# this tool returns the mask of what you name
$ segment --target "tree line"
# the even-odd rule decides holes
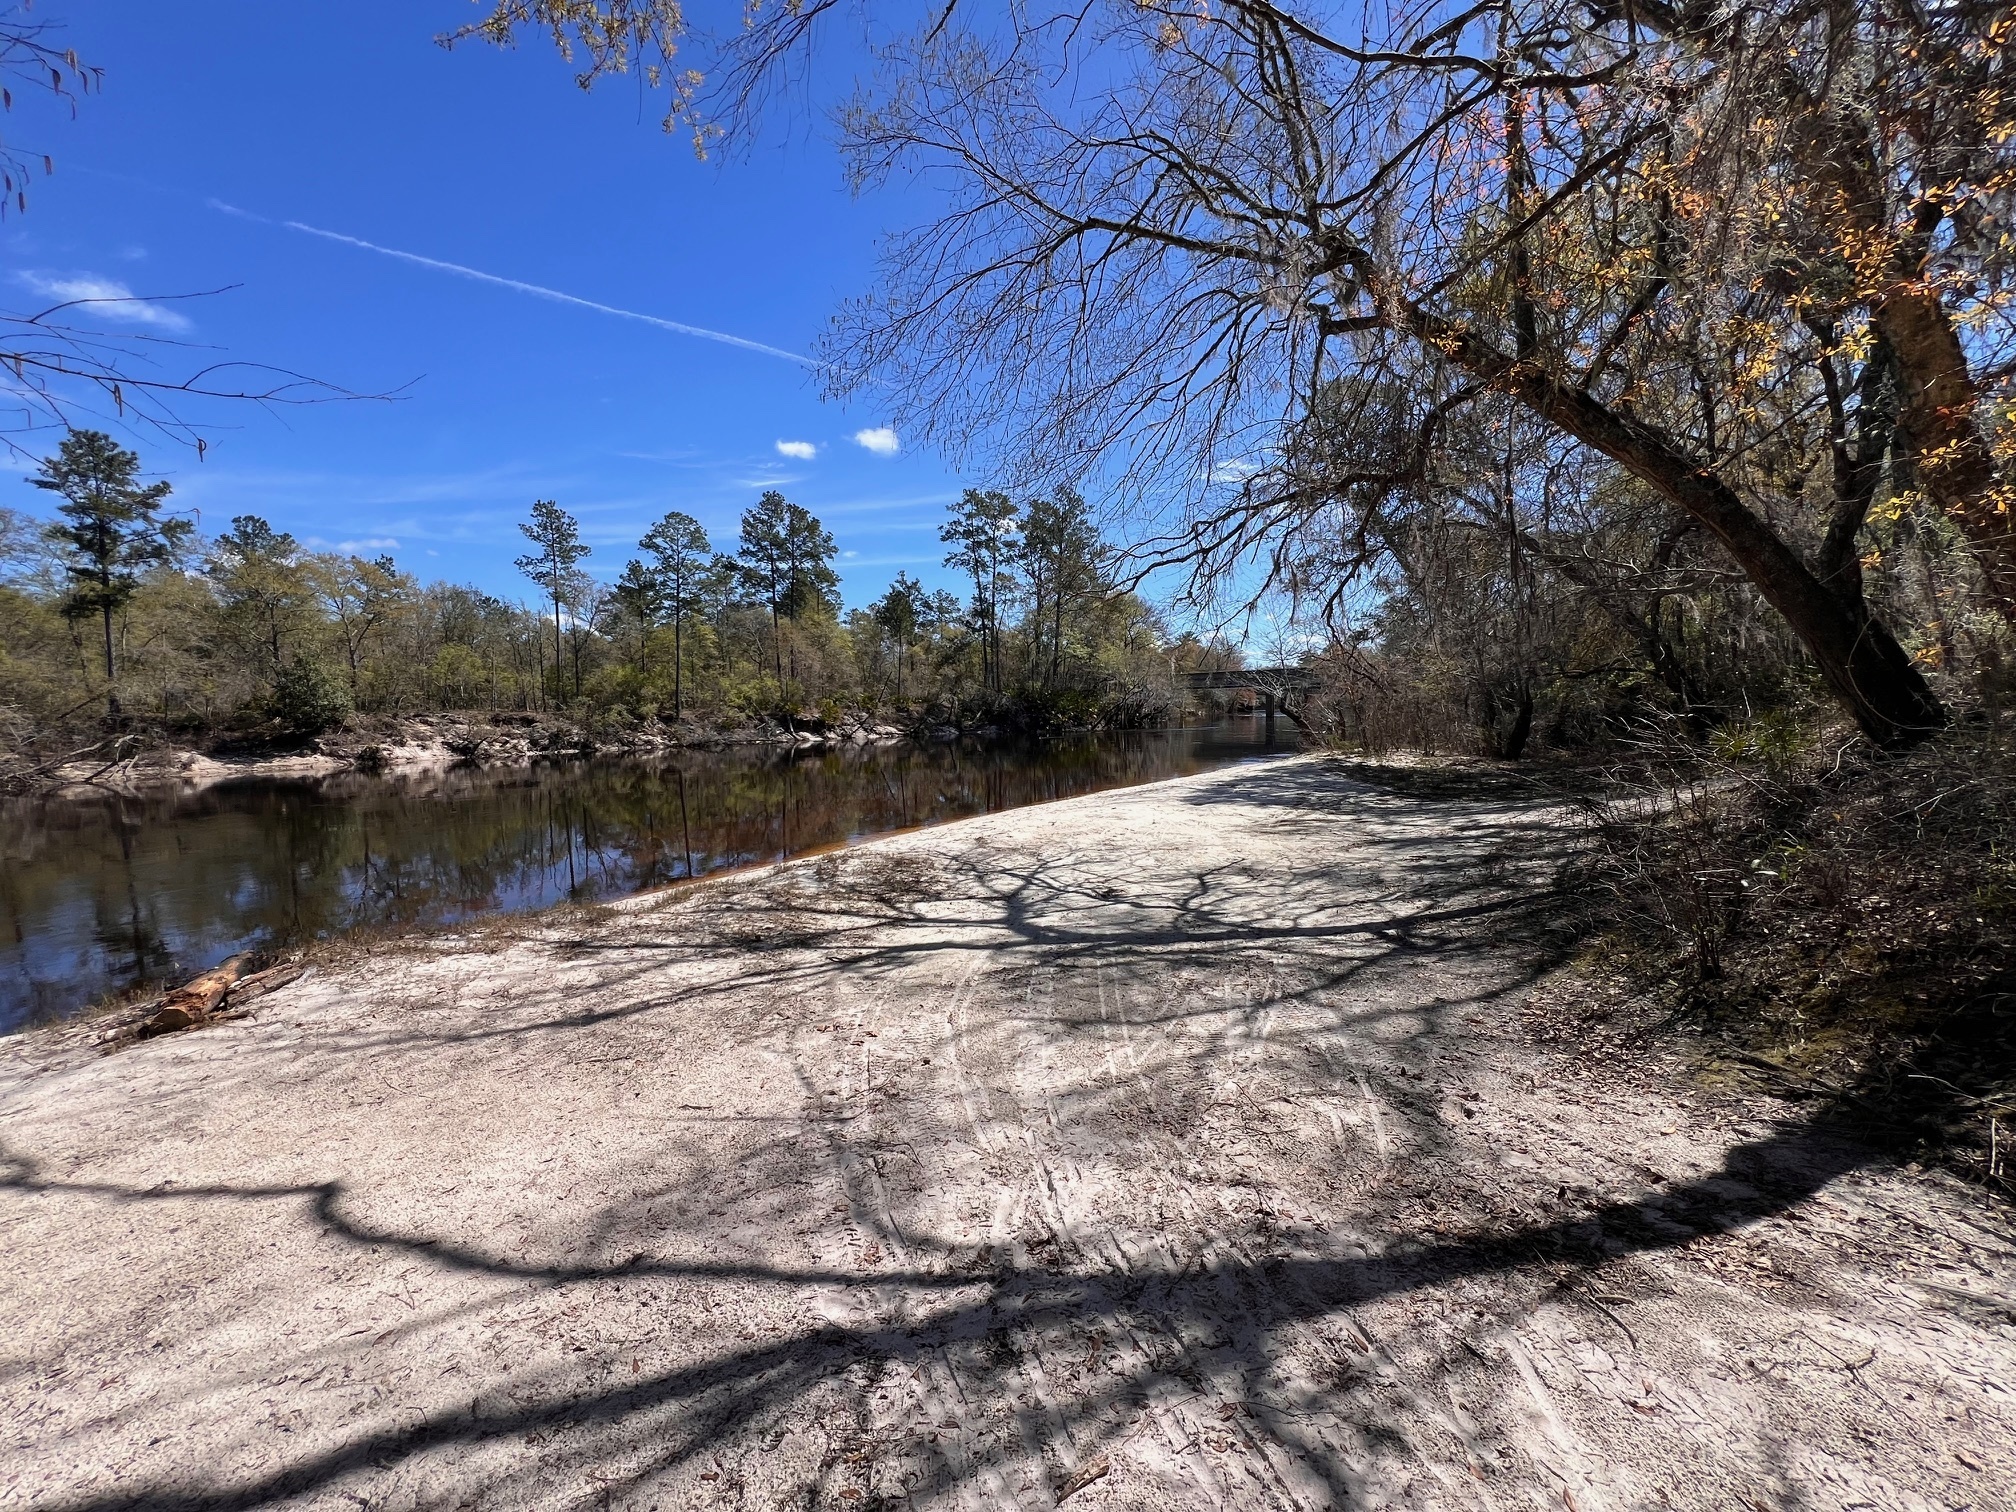
[[[850,708],[957,719],[962,708],[998,723],[1079,723],[1166,711],[1172,671],[1207,654],[1195,637],[1171,637],[1151,607],[1113,581],[1112,558],[1081,495],[1066,487],[1018,502],[1000,492],[968,490],[950,508],[940,537],[971,595],[929,589],[903,572],[866,608],[843,608],[833,534],[807,509],[771,489],[742,514],[732,550],[717,550],[692,514],[671,509],[641,534],[635,554],[611,580],[592,575],[578,521],[554,500],[536,500],[520,529],[529,548],[515,563],[538,596],[523,604],[466,584],[422,581],[390,556],[314,550],[252,513],[207,541],[173,508],[169,484],[143,479],[140,457],[101,431],[74,430],[27,481],[53,499],[53,523],[11,509],[0,517],[0,700],[16,747],[97,730],[299,733],[323,730],[347,717],[455,710],[542,711],[584,721],[823,719]]]

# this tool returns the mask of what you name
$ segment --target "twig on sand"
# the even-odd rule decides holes
[[[1634,1332],[1613,1310],[1590,1293],[1568,1280],[1558,1283],[1559,1289],[1584,1302],[1601,1313],[1621,1330],[1634,1350],[1642,1352],[1641,1346]]]
[[[1110,1473],[1111,1465],[1108,1455],[1100,1454],[1087,1461],[1067,1479],[1057,1493],[1057,1503],[1061,1505],[1067,1498]]]

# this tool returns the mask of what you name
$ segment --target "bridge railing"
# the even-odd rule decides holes
[[[1276,693],[1311,690],[1318,685],[1315,672],[1303,667],[1266,667],[1216,671],[1191,672],[1179,675],[1182,685],[1193,690],[1247,690]]]

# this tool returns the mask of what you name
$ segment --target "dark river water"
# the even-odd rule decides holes
[[[485,913],[596,899],[930,823],[1187,774],[1292,747],[1293,729],[1283,721],[1272,747],[1258,718],[1170,730],[1071,736],[1018,746],[851,749],[786,757],[727,752],[380,777],[353,774],[317,779],[240,779],[190,794],[19,801],[0,811],[0,1032],[72,1012],[116,990],[179,980],[244,948],[283,946],[367,927],[430,928]]]

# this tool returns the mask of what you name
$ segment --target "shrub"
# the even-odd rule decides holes
[[[1585,875],[1608,946],[1594,957],[1614,974],[1617,1008],[1658,1018],[1672,1013],[1727,1044],[1780,1091],[1829,1096],[1871,1134],[1883,1132],[2009,1191],[2016,1176],[2002,1150],[2016,1103],[2016,749],[1993,723],[1959,727],[1904,753],[1881,752],[1854,738],[1766,717],[1717,733],[1709,753],[1650,743],[1645,769],[1593,807],[1598,824]]]
[[[288,730],[299,735],[316,735],[339,724],[352,712],[348,688],[318,660],[306,656],[297,658],[282,669],[276,679],[271,699],[271,714]]]

